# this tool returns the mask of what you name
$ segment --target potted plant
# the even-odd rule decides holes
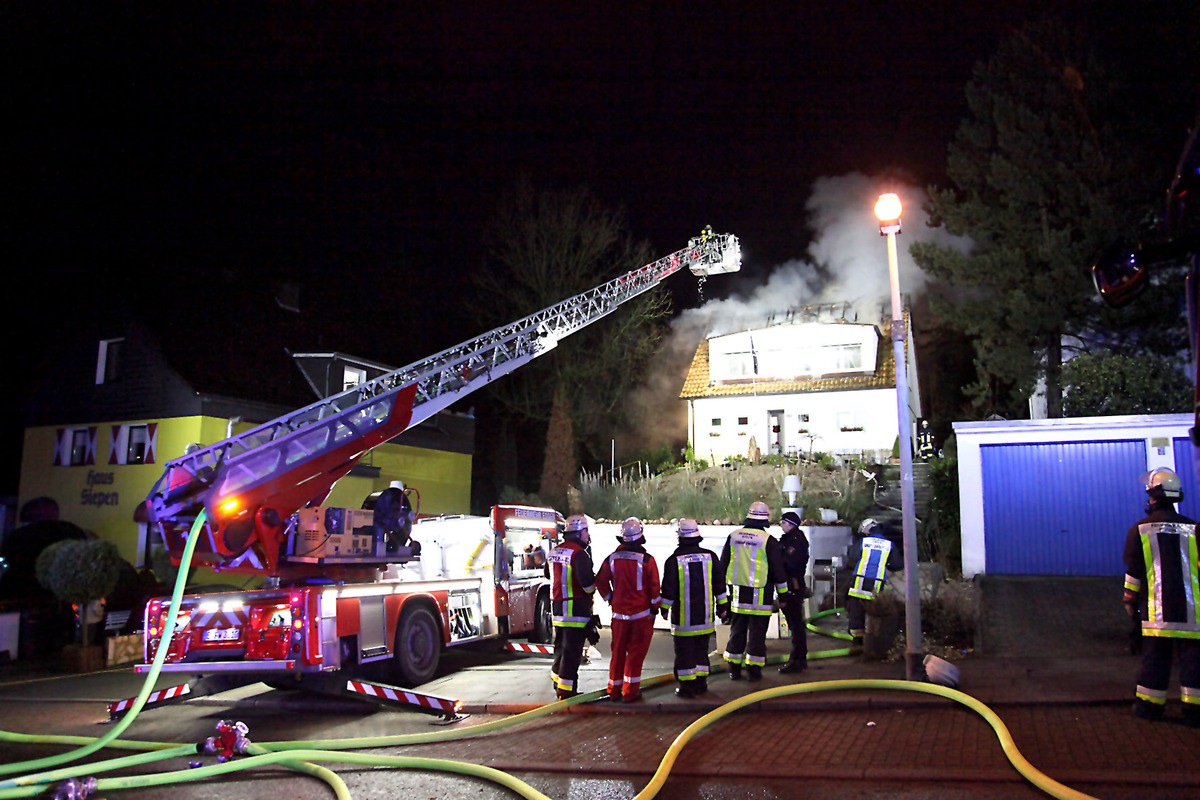
[[[97,621],[103,622],[103,598],[114,589],[120,575],[121,561],[117,548],[111,543],[97,539],[60,541],[44,549],[36,560],[36,574],[38,581],[60,601],[78,608],[76,644],[67,645],[63,652],[65,664],[70,671],[93,671],[103,666],[104,657],[103,646],[92,642],[92,626]]]

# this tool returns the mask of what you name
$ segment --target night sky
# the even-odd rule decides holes
[[[188,319],[214,310],[190,309],[178,286],[231,271],[250,283],[289,276],[345,314],[388,315],[405,335],[361,356],[404,364],[476,335],[458,302],[463,273],[484,266],[480,234],[501,193],[525,173],[539,186],[588,187],[613,207],[624,207],[631,228],[662,256],[680,248],[707,223],[742,239],[746,280],[763,279],[780,263],[806,255],[806,204],[816,177],[900,170],[917,187],[941,180],[946,147],[966,109],[962,91],[972,68],[1032,14],[1053,7],[1097,13],[1098,4],[1078,2],[843,2],[678,3],[205,3],[182,6],[166,3],[6,3],[0,7],[0,51],[5,111],[0,150],[6,204],[4,262],[15,279],[26,321],[80,312],[110,293],[155,303],[166,293]],[[13,343],[5,349],[21,370],[37,351]],[[676,290],[677,306],[695,298],[691,286]]]

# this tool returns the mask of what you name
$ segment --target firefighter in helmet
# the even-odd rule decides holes
[[[731,630],[724,654],[731,680],[741,680],[744,666],[749,681],[760,681],[766,661],[766,632],[774,610],[776,593],[780,606],[785,606],[789,599],[787,577],[783,567],[781,547],[778,540],[768,533],[770,510],[765,502],[757,501],[750,506],[742,527],[729,535],[721,553],[721,567],[730,597]]]
[[[617,549],[603,560],[597,572],[596,585],[598,592],[612,607],[611,637],[612,643],[607,693],[611,699],[632,702],[640,700],[642,667],[653,637],[654,617],[660,602],[660,574],[655,558],[646,551],[643,525],[637,517],[630,517],[623,521]]]
[[[1200,622],[1197,618],[1197,600],[1194,589],[1200,582],[1197,555],[1197,534],[1195,521],[1177,512],[1174,505],[1184,499],[1180,479],[1174,471],[1162,467],[1145,472],[1139,479],[1147,495],[1146,515],[1127,531],[1123,557],[1125,565],[1124,600],[1128,613],[1141,620],[1141,663],[1138,671],[1133,714],[1140,718],[1155,720],[1163,718],[1173,659],[1178,661],[1183,722],[1190,727],[1200,727]]]
[[[846,607],[849,631],[855,643],[861,644],[865,633],[866,603],[877,598],[885,583],[888,564],[892,549],[892,542],[885,537],[876,519],[868,518],[861,523],[859,530],[861,538],[853,579],[847,593]]]
[[[587,549],[590,539],[587,519],[582,515],[573,515],[566,520],[562,542],[551,551],[548,558],[551,576],[552,619],[554,630],[554,657],[551,674],[558,699],[567,699],[578,694],[578,670],[583,658],[587,629],[593,618],[593,594],[595,590],[595,579],[592,561]]]
[[[695,519],[680,519],[677,526],[678,546],[664,564],[663,572],[661,614],[670,622],[674,653],[674,673],[677,683],[675,694],[682,698],[695,697],[708,692],[707,679],[710,672],[709,653],[709,640],[715,633],[716,618],[727,619],[728,599],[717,555],[702,546],[701,532]]]

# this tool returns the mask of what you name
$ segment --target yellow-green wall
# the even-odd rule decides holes
[[[85,466],[54,466],[57,431],[64,426],[29,427],[25,432],[18,500],[18,509],[31,499],[45,496],[57,501],[61,519],[114,543],[128,562],[138,564],[139,530],[133,514],[162,475],[164,464],[182,454],[188,443],[212,444],[227,438],[227,420],[205,417],[97,423],[96,464]],[[347,476],[336,484],[325,504],[359,508],[367,496],[399,480],[419,494],[419,512],[431,514],[470,512],[471,455],[386,443],[368,454],[361,464],[379,467],[379,478]],[[107,465],[113,425],[157,423],[155,464]]]

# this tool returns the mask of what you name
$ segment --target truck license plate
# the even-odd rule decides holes
[[[239,638],[240,632],[240,628],[229,628],[225,629],[214,628],[203,631],[203,640],[207,642],[233,641]]]

